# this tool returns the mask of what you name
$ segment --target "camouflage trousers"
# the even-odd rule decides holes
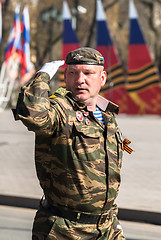
[[[112,214],[104,223],[100,225],[96,224],[82,224],[78,223],[56,216],[51,215],[51,213],[45,209],[41,207],[37,212],[34,220],[32,234],[32,240],[125,240],[120,224],[117,218],[116,214]]]

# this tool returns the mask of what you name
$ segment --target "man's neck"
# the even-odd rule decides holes
[[[96,111],[96,105],[92,106],[93,105],[88,105],[90,106],[87,106],[88,111],[92,111],[92,112]]]
[[[87,107],[88,111],[92,111],[92,112],[96,111],[97,99],[97,97],[92,98],[89,102],[88,100],[85,104]]]
[[[91,112],[96,111],[97,99],[96,97],[95,99],[91,100],[93,101],[86,100],[88,101],[83,101],[81,102],[80,100],[80,103],[84,103],[82,104],[86,105],[88,111],[93,111]],[[79,100],[78,100],[73,97],[74,100],[79,102]]]

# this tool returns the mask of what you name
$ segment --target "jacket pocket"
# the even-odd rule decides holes
[[[74,122],[73,127],[73,143],[74,159],[76,159],[79,161],[92,161],[96,160],[100,158],[100,133],[98,128],[95,128],[91,126],[86,127],[88,126],[81,124],[75,124]]]

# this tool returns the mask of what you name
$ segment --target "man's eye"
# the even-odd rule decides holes
[[[85,75],[89,75],[93,73],[90,72],[85,72]]]

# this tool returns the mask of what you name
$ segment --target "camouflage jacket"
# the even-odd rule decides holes
[[[35,146],[35,156],[37,175],[46,198],[51,205],[59,207],[59,206],[77,211],[97,214],[109,210],[113,204],[118,193],[118,189],[120,184],[120,170],[122,158],[122,142],[119,129],[114,116],[113,111],[117,111],[116,107],[110,102],[106,110],[102,112],[105,125],[95,118],[92,112],[88,112],[86,106],[82,104],[78,104],[72,97],[71,92],[61,88],[56,91],[55,94],[49,97],[49,79],[47,73],[38,73],[34,80],[22,88],[17,104],[15,114],[16,118],[21,120],[27,126],[29,130],[34,131],[36,135]]]

